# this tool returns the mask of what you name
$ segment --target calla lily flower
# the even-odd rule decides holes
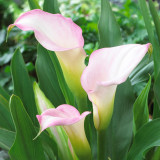
[[[73,22],[70,18],[66,18],[64,17],[60,14],[53,14],[45,12],[39,9],[35,9],[27,12],[23,14],[16,20],[14,24],[12,24],[8,27],[8,31],[9,31],[14,27],[12,26],[16,26],[19,28],[24,31],[33,30],[36,38],[41,45],[45,48],[51,51],[55,51],[61,65],[64,75],[66,81],[69,87],[74,94],[76,98],[86,97],[87,96],[81,85],[80,80],[81,75],[85,67],[84,61],[86,56],[86,54],[83,48],[84,42],[84,41],[81,28]]]
[[[45,111],[40,115],[37,115],[37,118],[39,122],[40,126],[40,132],[41,132],[47,128],[53,126],[63,126],[67,134],[75,152],[79,159],[87,159],[89,160],[91,157],[91,150],[85,134],[84,127],[84,123],[85,117],[91,113],[87,111],[82,113],[81,116],[78,110],[72,106],[65,104],[59,106],[55,109],[49,109]]]
[[[149,43],[145,45],[133,44],[124,45],[110,48],[105,48],[94,51],[91,55],[89,59],[89,63],[85,70],[84,71],[81,78],[81,83],[84,89],[87,93],[89,98],[93,105],[93,110],[94,124],[96,129],[99,130],[103,130],[107,128],[110,122],[112,116],[114,104],[114,99],[117,86],[119,84],[123,83],[127,78],[132,71],[138,64],[142,59],[147,52],[150,45]]]
[[[50,136],[51,137],[52,137],[57,144],[58,149],[58,153],[61,159],[71,160],[74,159],[75,155],[73,151],[72,153],[70,148],[71,148],[68,144],[68,136],[67,136],[65,131],[64,130],[61,126],[53,126],[47,129],[47,130]],[[33,88],[35,96],[35,100],[38,113],[39,114],[40,114],[48,109],[55,108],[40,89],[37,83],[35,81],[34,83]],[[40,133],[39,133],[35,138],[38,136],[39,136]]]

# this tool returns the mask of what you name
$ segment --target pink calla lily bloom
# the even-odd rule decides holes
[[[83,48],[84,42],[84,41],[81,28],[73,22],[70,18],[66,18],[64,17],[60,14],[53,14],[46,12],[43,11],[39,9],[35,9],[27,12],[23,14],[16,20],[14,24],[11,24],[8,28],[9,32],[15,25],[19,28],[24,31],[33,30],[36,38],[39,43],[45,48],[51,51],[55,51],[56,54],[61,65],[64,75],[64,76],[69,87],[76,97],[80,97],[87,96],[81,85],[80,80],[81,75],[85,67],[84,61],[86,56],[86,54]]]
[[[87,93],[91,102],[92,102],[93,106],[93,110],[94,124],[97,130],[102,130],[106,129],[110,122],[112,116],[114,103],[114,99],[117,86],[119,84],[123,83],[127,79],[129,75],[142,59],[147,52],[150,45],[149,43],[145,45],[133,44],[124,45],[110,48],[105,48],[94,51],[91,55],[89,59],[89,63],[88,65],[85,69],[82,75],[81,79],[81,83],[84,89]]]
[[[63,126],[67,134],[75,152],[78,157],[80,157],[80,159],[90,159],[91,151],[90,147],[85,134],[84,127],[84,121],[86,116],[91,113],[87,111],[82,113],[81,116],[78,110],[72,106],[70,105],[64,104],[59,106],[55,109],[49,109],[45,111],[40,115],[37,115],[37,118],[39,122],[40,126],[40,132],[41,132],[47,128],[53,126]]]

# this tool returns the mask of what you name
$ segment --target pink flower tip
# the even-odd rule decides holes
[[[63,104],[54,109],[49,109],[45,111],[40,115],[38,115],[36,116],[39,122],[41,130],[42,131],[49,127],[54,126],[61,126],[70,125],[74,124],[78,122],[84,118],[89,114],[91,114],[92,113],[88,111],[84,112],[80,115],[79,111],[74,107],[70,105],[64,104]]]

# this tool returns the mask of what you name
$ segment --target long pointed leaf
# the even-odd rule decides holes
[[[0,128],[0,148],[7,150],[11,150],[10,149],[14,141],[15,137],[15,132],[10,131],[5,129]]]
[[[57,0],[44,0],[43,9],[43,10],[54,14],[59,13],[60,13],[59,9],[58,2]]]
[[[155,25],[157,36],[158,36],[159,44],[160,46],[160,20],[157,12],[152,0],[149,0],[149,6],[152,17]]]
[[[154,29],[151,23],[151,18],[149,12],[149,8],[148,10],[147,4],[145,0],[138,0],[140,5],[140,7],[144,20],[146,28],[148,33],[149,39],[153,46],[153,52],[154,66],[155,78],[157,77],[160,69],[160,46],[159,46],[157,41],[154,35]]]
[[[110,5],[109,0],[101,0],[101,14],[98,27],[99,31],[100,43],[100,48],[107,47],[111,47],[119,45],[122,43],[122,39],[120,31],[120,28],[116,21],[116,20],[113,13]]]
[[[154,87],[154,91],[157,102],[157,103],[159,106],[160,108],[160,71],[155,81]]]
[[[0,85],[0,93],[8,102],[10,97],[10,96]]]
[[[21,101],[17,96],[13,95],[10,100],[10,108],[12,115],[16,128],[16,138],[14,143],[9,152],[10,156],[11,156],[12,160],[45,160],[43,151],[39,138],[38,138],[35,140],[33,140],[36,135],[37,134],[30,118],[25,110],[25,109]]]
[[[146,28],[148,33],[149,39],[153,46],[153,52],[154,68],[154,79],[156,80],[158,75],[160,71],[160,48],[159,44],[156,39],[154,35],[154,29],[152,25],[150,16],[148,6],[147,8],[147,4],[145,0],[138,0],[139,4],[140,4],[140,8],[143,16]],[[157,100],[155,98],[155,101],[153,109],[154,115],[158,116],[159,117],[156,113],[156,112],[160,112],[160,109],[157,104]],[[155,116],[152,117],[155,118]]]
[[[67,84],[64,77],[61,67],[57,58],[54,52],[51,52],[49,51],[50,56],[55,68],[59,83],[61,89],[66,101],[66,103],[71,105],[75,106],[74,103],[75,102],[74,97]]]
[[[51,160],[57,160],[58,155],[58,151],[57,144],[53,141],[52,137],[51,139],[50,136],[44,132],[43,133],[42,132],[40,136],[39,136],[41,140],[44,150],[50,159]]]
[[[149,121],[149,117],[148,102],[148,96],[151,84],[151,77],[148,83],[144,89],[143,89],[141,93],[136,100],[133,106],[134,122],[134,131],[136,134],[136,131],[140,128],[146,123]]]
[[[146,124],[141,128],[140,129],[135,136],[133,143],[130,150],[128,154],[128,156],[127,160],[142,160],[143,158],[143,153],[148,149],[155,146],[160,146],[160,119],[158,118]]]
[[[41,9],[41,7],[39,5],[37,0],[28,0],[29,5],[31,10],[34,9]]]
[[[36,116],[37,112],[35,103],[33,89],[32,84],[29,77],[22,55],[19,50],[16,50],[13,56],[11,63],[11,70],[14,87],[14,94],[15,94],[20,97],[24,105],[27,112],[31,118],[35,125],[36,121],[37,123]]]
[[[9,109],[9,104],[7,100],[1,95],[0,96],[0,128],[3,128],[14,131],[14,126],[11,116]]]
[[[41,88],[45,94],[47,96],[54,106],[58,106],[58,105],[66,103],[65,102],[65,100],[59,85],[55,69],[49,54],[47,50],[45,49],[40,45],[38,45],[38,56],[36,62],[36,69],[38,77],[38,78],[40,85]]]

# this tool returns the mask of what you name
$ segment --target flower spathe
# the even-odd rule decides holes
[[[84,71],[81,78],[81,83],[84,89],[87,93],[89,98],[93,105],[93,111],[94,123],[97,130],[102,130],[106,129],[110,122],[112,116],[114,103],[114,99],[117,86],[119,84],[123,83],[127,79],[129,75],[142,59],[147,52],[150,45],[149,43],[145,45],[135,44],[131,44],[114,47],[109,48],[105,48],[94,51],[91,55],[89,59],[89,63],[85,70]]]
[[[90,159],[91,151],[90,147],[85,134],[84,127],[84,123],[85,117],[91,113],[87,111],[82,113],[81,116],[78,110],[72,106],[65,104],[59,106],[55,109],[49,109],[45,111],[40,115],[37,115],[37,118],[39,122],[40,126],[40,132],[41,132],[47,128],[53,126],[63,126],[69,138],[72,145],[77,156],[81,158],[81,159],[86,158]]]
[[[82,31],[80,27],[73,22],[70,18],[66,18],[64,17],[60,14],[53,14],[46,12],[43,11],[39,9],[35,9],[27,12],[23,14],[12,24],[8,27],[16,26],[22,30],[24,31],[33,30],[35,34],[35,36],[39,43],[45,48],[52,51],[62,51],[83,47],[84,43],[84,40],[82,36]]]
[[[71,160],[74,155],[74,153],[71,153],[70,146],[69,148],[68,141],[68,136],[66,136],[66,132],[64,130],[61,126],[52,126],[54,127],[49,127],[47,130],[50,136],[51,137],[52,137],[57,144],[58,149],[58,153],[61,159]],[[38,113],[39,114],[40,114],[48,109],[50,109],[55,108],[40,89],[37,83],[35,81],[33,87],[34,92],[36,105]],[[39,136],[40,132],[39,134],[36,136]]]
[[[81,28],[73,22],[70,18],[66,18],[64,17],[60,14],[53,14],[46,12],[43,11],[39,9],[35,9],[27,12],[23,14],[16,20],[14,24],[11,24],[8,28],[9,31],[13,26],[17,26],[19,28],[24,31],[33,30],[36,38],[39,43],[45,48],[51,51],[55,51],[63,71],[65,79],[69,87],[76,97],[86,97],[86,93],[85,92],[81,86],[80,79],[82,73],[85,67],[84,60],[85,60],[86,54],[83,48],[84,42],[84,41]]]

